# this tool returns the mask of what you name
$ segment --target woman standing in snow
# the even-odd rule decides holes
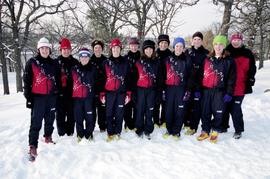
[[[136,124],[135,122],[136,130],[136,134],[140,137],[144,135],[150,140],[150,135],[154,129],[153,116],[153,112],[157,93],[161,92],[162,79],[161,81],[162,74],[160,68],[160,62],[156,59],[154,51],[155,49],[155,43],[150,40],[145,40],[143,43],[143,51],[141,59],[136,62],[135,67],[136,65],[136,70],[135,74],[136,74],[137,89],[136,112]]]
[[[53,125],[55,118],[56,98],[59,90],[60,80],[60,71],[57,64],[57,61],[53,59],[49,56],[51,52],[51,45],[47,39],[43,37],[38,42],[37,47],[38,51],[38,55],[32,58],[26,63],[25,70],[23,77],[24,83],[24,95],[27,101],[27,107],[31,109],[31,121],[29,133],[29,160],[34,161],[37,155],[39,132],[42,126],[43,117],[45,121],[44,126],[44,133],[45,143],[54,143],[51,136],[54,128]]]
[[[209,138],[209,134],[212,129],[210,137],[210,142],[216,143],[218,138],[218,133],[221,129],[222,118],[224,113],[225,107],[225,103],[230,102],[232,98],[236,77],[236,73],[235,64],[232,58],[229,57],[227,52],[224,49],[227,43],[227,37],[219,35],[214,38],[213,42],[213,46],[214,50],[210,54],[210,56],[205,59],[204,62],[200,77],[201,78],[200,82],[202,87],[203,96],[202,97],[202,130],[201,134],[197,138],[197,140],[201,141]],[[212,122],[211,120],[212,114],[214,118]]]
[[[124,114],[124,105],[128,103],[131,99],[131,92],[129,88],[130,87],[129,82],[129,77],[130,73],[129,64],[127,60],[121,55],[122,44],[119,38],[114,38],[110,44],[111,54],[110,58],[106,59],[103,64],[106,77],[105,88],[106,94],[102,93],[100,98],[103,103],[105,102],[106,108],[107,134],[108,133],[107,141],[109,142],[113,140],[119,140],[122,131],[122,127]]]
[[[232,100],[228,104],[223,118],[222,127],[222,132],[227,132],[227,128],[229,128],[229,115],[231,114],[235,131],[233,138],[237,139],[241,138],[244,127],[243,115],[241,105],[243,101],[245,94],[252,93],[252,86],[254,85],[255,81],[256,68],[254,56],[250,50],[246,48],[243,44],[243,38],[242,34],[238,33],[234,33],[231,35],[230,42],[231,42],[226,49],[229,51],[231,56],[234,60],[236,64],[236,72],[237,70],[236,78],[236,84],[235,86]]]
[[[164,70],[161,70],[165,73],[163,74],[165,81],[165,86],[166,84],[165,90],[166,94],[165,101],[165,115],[167,132],[162,137],[167,138],[172,135],[177,141],[180,137],[180,134],[183,123],[184,122],[185,102],[189,100],[190,95],[192,86],[191,76],[192,62],[189,56],[184,53],[183,51],[185,47],[185,43],[184,38],[178,37],[174,39],[173,46],[174,50],[173,54],[166,59],[165,62]]]
[[[84,137],[91,142],[93,139],[93,131],[95,126],[94,111],[94,100],[93,102],[95,92],[94,90],[97,74],[96,68],[89,62],[91,56],[90,51],[86,48],[82,48],[79,52],[79,58],[80,64],[74,66],[71,71],[72,71],[73,91],[72,96],[74,100],[74,116],[76,124],[77,139],[79,143],[82,139]],[[85,122],[85,129],[84,126],[84,120]]]

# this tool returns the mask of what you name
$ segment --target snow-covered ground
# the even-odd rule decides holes
[[[25,108],[25,100],[22,93],[16,93],[15,84],[15,76],[13,73],[9,74],[11,85],[11,95],[3,96],[2,78],[0,76],[0,155],[0,178],[51,178],[92,178],[96,179],[101,178],[107,179],[132,178],[158,178],[162,179],[173,178],[177,179],[182,178],[233,178],[237,179],[270,178],[270,92],[264,93],[264,89],[270,89],[270,63],[268,60],[265,64],[265,68],[259,71],[256,76],[256,83],[253,95],[247,95],[244,101],[243,106],[245,125],[245,131],[242,138],[239,141],[232,138],[234,130],[232,126],[228,133],[219,135],[219,140],[217,144],[213,144],[208,141],[200,142],[196,140],[196,136],[186,136],[182,134],[181,140],[177,141],[161,138],[166,129],[155,129],[152,140],[142,139],[137,138],[133,132],[127,132],[123,131],[121,140],[108,143],[105,140],[107,135],[99,132],[97,128],[94,133],[94,142],[83,141],[78,144],[75,137],[58,137],[55,129],[53,137],[57,144],[55,145],[49,145],[42,142],[43,129],[41,130],[39,144],[37,161],[33,163],[28,161],[26,155],[28,151],[28,133],[30,122],[30,110]]]

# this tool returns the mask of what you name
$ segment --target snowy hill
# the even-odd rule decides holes
[[[85,140],[78,144],[75,137],[58,137],[56,130],[54,132],[53,137],[57,144],[55,145],[49,145],[42,142],[43,129],[41,130],[39,144],[37,161],[32,163],[27,160],[26,155],[28,151],[28,133],[30,122],[30,110],[25,108],[25,100],[22,93],[15,93],[15,74],[9,74],[11,85],[11,95],[7,96],[3,96],[2,80],[0,76],[0,151],[1,155],[0,160],[0,178],[18,178],[22,179],[27,178],[59,178],[63,179],[70,178],[117,179],[122,178],[141,178],[148,179],[157,178],[164,179],[171,178],[175,179],[184,178],[233,178],[237,179],[256,178],[270,178],[270,92],[264,94],[264,90],[270,89],[270,63],[268,60],[265,64],[265,68],[259,71],[256,76],[256,84],[254,88],[254,93],[245,97],[243,104],[243,109],[245,125],[245,131],[241,140],[236,140],[232,138],[234,130],[230,120],[230,128],[228,133],[224,134],[220,134],[218,144],[213,144],[208,141],[200,142],[196,140],[196,136],[185,136],[182,131],[181,140],[177,141],[161,138],[166,129],[155,129],[151,140],[137,138],[133,132],[127,132],[123,131],[121,140],[108,143],[105,140],[107,135],[99,132],[97,128],[94,133],[95,141],[91,143]]]

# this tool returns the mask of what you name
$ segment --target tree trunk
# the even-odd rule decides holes
[[[223,18],[220,31],[220,34],[223,35],[227,36],[228,34],[228,30],[230,26],[231,13],[232,9],[233,1],[235,0],[230,0],[225,3],[224,4],[224,9]]]
[[[22,71],[21,54],[21,49],[19,43],[19,34],[17,30],[18,29],[13,29],[13,33],[14,49],[14,59],[16,63],[15,64],[16,80],[16,84],[17,92],[23,92],[22,81],[22,73],[21,75]]]
[[[260,27],[260,45],[259,52],[260,50],[259,55],[259,69],[263,68],[264,56],[264,38],[263,29],[262,25],[263,26],[261,22],[259,29]]]
[[[7,66],[4,52],[3,43],[2,45],[3,40],[3,36],[2,21],[2,4],[1,0],[0,1],[1,2],[0,9],[0,56],[2,67],[1,65],[2,71],[2,77],[3,83],[4,95],[6,95],[10,94],[9,88],[8,77]]]

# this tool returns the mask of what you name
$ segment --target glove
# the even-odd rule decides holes
[[[99,96],[99,98],[102,104],[105,104],[106,101],[105,96],[105,92],[101,92]]]
[[[33,102],[32,98],[27,98],[26,101],[26,107],[32,109],[33,107]]]
[[[201,98],[201,93],[198,91],[197,90],[194,94],[194,97],[197,98]]]
[[[231,96],[227,94],[226,94],[223,99],[225,103],[227,103],[231,101],[232,100],[232,96]]]
[[[129,103],[131,100],[131,91],[128,91],[125,98],[125,104]]]
[[[188,101],[190,97],[191,93],[190,91],[186,91],[184,97],[183,96],[183,101]]]
[[[165,101],[166,100],[166,96],[165,91],[162,91],[162,100]]]

